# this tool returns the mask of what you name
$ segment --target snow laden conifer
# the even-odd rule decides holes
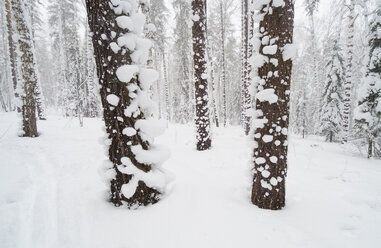
[[[19,57],[17,60],[17,66],[20,73],[22,85],[19,82],[15,90],[19,97],[16,104],[21,109],[22,115],[22,135],[28,137],[38,137],[36,118],[36,105],[35,90],[37,83],[37,78],[35,62],[34,45],[33,46],[31,23],[30,17],[23,0],[11,0],[10,2],[17,32],[18,53]]]
[[[287,163],[289,111],[289,101],[290,85],[292,65],[292,58],[294,54],[294,50],[292,45],[294,10],[294,0],[280,0],[276,1],[264,0],[259,1],[255,1],[253,6],[256,11],[254,19],[259,21],[259,26],[255,33],[255,38],[252,43],[256,53],[253,58],[254,69],[253,76],[254,85],[251,93],[255,93],[255,115],[252,121],[252,133],[254,141],[253,154],[254,172],[251,202],[261,208],[275,210],[281,209],[285,204],[285,179],[287,171]]]
[[[125,205],[130,208],[157,203],[166,186],[167,180],[160,166],[167,157],[166,150],[153,144],[154,137],[160,135],[165,130],[165,122],[160,122],[152,118],[153,114],[157,111],[157,106],[150,98],[150,86],[158,77],[158,73],[152,69],[146,69],[148,55],[151,44],[150,39],[142,38],[146,17],[142,12],[138,0],[112,0],[108,1],[86,0],[89,25],[93,35],[93,43],[96,60],[99,82],[101,86],[100,90],[107,135],[106,143],[110,160],[106,164],[106,173],[110,182],[110,200],[117,206]],[[140,1],[146,5],[147,1]]]
[[[355,110],[355,124],[358,131],[361,135],[367,139],[368,147],[368,158],[373,157],[376,148],[374,143],[377,137],[379,138],[381,134],[381,4],[378,4],[378,8],[376,11],[376,16],[372,22],[370,28],[370,41],[369,39],[370,46],[369,61],[365,78],[363,79],[358,92],[358,106]],[[381,153],[379,149],[377,153]]]
[[[321,127],[320,132],[326,136],[326,140],[331,142],[337,140],[342,128],[341,124],[343,119],[342,117],[343,99],[342,92],[343,94],[343,85],[345,80],[344,69],[344,62],[341,52],[336,39],[332,48],[332,54],[326,68],[327,72],[327,77],[323,91],[322,98],[323,104],[321,110]]]
[[[192,0],[192,18],[193,22],[192,31],[193,51],[194,69],[195,90],[196,112],[195,122],[197,131],[196,138],[197,142],[196,146],[197,150],[208,150],[211,146],[210,129],[210,125],[208,101],[208,80],[206,64],[207,64],[206,57],[206,31],[207,27],[206,18],[206,0]]]

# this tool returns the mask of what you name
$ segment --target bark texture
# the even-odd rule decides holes
[[[354,46],[353,42],[354,36],[354,31],[355,15],[354,11],[355,5],[355,0],[351,0],[348,6],[349,10],[348,19],[348,23],[347,46],[347,54],[346,77],[346,81],[344,84],[344,97],[343,102],[344,100],[343,117],[343,143],[348,142],[350,124],[351,102],[351,98],[353,79],[353,67],[352,63],[353,59],[353,52]]]
[[[291,59],[284,59],[282,52],[285,46],[292,43],[294,10],[294,0],[284,0],[285,5],[280,7],[272,6],[272,13],[268,13],[269,9],[262,5],[259,15],[263,15],[263,19],[259,24],[259,37],[260,41],[259,54],[259,59],[263,58],[263,65],[258,67],[257,71],[259,79],[258,92],[256,98],[256,118],[253,122],[255,147],[254,145],[254,170],[252,194],[251,202],[261,208],[275,210],[281,209],[285,204],[285,179],[287,171],[287,152],[288,148],[287,137],[287,130],[289,122],[289,95],[291,75],[292,63]],[[273,91],[274,93],[262,98],[259,95]],[[275,53],[270,47],[274,49],[275,44],[277,46]],[[276,60],[279,63],[272,63]]]
[[[116,206],[127,205],[125,206],[130,207],[153,204],[159,201],[160,191],[149,187],[142,181],[138,181],[138,185],[133,196],[127,199],[121,191],[123,185],[128,184],[133,176],[122,172],[117,167],[122,164],[121,158],[125,157],[129,158],[134,166],[144,172],[151,172],[151,165],[141,163],[137,161],[131,147],[135,145],[141,145],[144,150],[148,150],[150,146],[149,142],[143,140],[139,134],[131,136],[123,135],[124,128],[133,128],[137,120],[146,119],[142,111],[138,116],[128,117],[124,114],[125,109],[130,105],[132,99],[126,83],[121,82],[118,78],[115,73],[118,68],[123,65],[128,65],[132,63],[131,54],[130,50],[123,48],[115,52],[111,49],[110,44],[117,41],[119,33],[126,32],[117,26],[116,21],[117,16],[112,8],[112,1],[106,0],[86,0],[89,26],[93,35],[92,37],[98,77],[101,88],[100,91],[103,110],[103,115],[110,144],[108,149],[109,159],[115,172],[110,182],[110,200]],[[119,101],[117,106],[112,106],[107,100],[108,94],[113,94],[119,97]],[[136,83],[140,87],[140,81],[134,76],[128,84]],[[107,39],[102,38],[105,34]]]
[[[209,134],[210,125],[208,101],[208,90],[206,62],[206,12],[206,0],[193,0],[192,5],[193,14],[194,18],[193,22],[192,31],[193,49],[194,53],[193,57],[194,61],[195,89],[196,113],[195,122],[197,130],[197,142],[196,146],[197,150],[208,150],[211,146],[211,140]]]
[[[245,134],[248,135],[250,131],[250,120],[249,111],[251,107],[251,99],[249,91],[249,78],[248,65],[249,67],[248,58],[248,44],[249,38],[248,34],[249,28],[249,23],[248,0],[242,0],[241,7],[242,7],[241,18],[241,28],[242,52],[241,50],[242,56],[242,69],[241,80],[242,80],[241,84],[242,90],[241,94],[242,102],[242,123],[244,130]]]
[[[25,8],[23,0],[12,0],[11,3],[13,16],[14,18],[18,35],[18,45],[20,52],[20,68],[23,84],[15,88],[22,88],[23,93],[18,92],[20,95],[22,103],[21,109],[23,120],[22,119],[23,136],[28,137],[36,137],[38,136],[36,120],[36,107],[35,90],[37,83],[37,77],[35,69],[34,46],[31,37],[31,28],[27,19],[28,17]]]

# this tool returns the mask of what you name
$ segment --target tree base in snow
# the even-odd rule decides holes
[[[129,198],[127,198],[122,194],[121,189],[123,185],[129,182],[131,176],[126,174],[118,173],[115,179],[111,180],[111,196],[110,200],[114,205],[118,207],[123,205],[129,208],[134,208],[140,206],[144,206],[151,205],[157,203],[160,199],[161,193],[155,189],[149,187],[143,182],[139,180],[138,186],[133,196]]]
[[[252,203],[262,209],[275,210],[281,210],[285,205],[285,194],[284,190],[280,190],[280,192],[275,191],[268,195],[268,191],[264,190],[261,186],[260,184],[254,184],[252,192],[252,197],[251,199]]]

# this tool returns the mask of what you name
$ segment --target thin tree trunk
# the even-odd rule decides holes
[[[373,140],[369,138],[368,141],[368,158],[371,158],[373,155]]]
[[[164,79],[165,93],[166,111],[167,120],[169,123],[171,115],[170,114],[170,102],[169,95],[170,97],[169,88],[167,72],[167,67],[165,53],[163,50],[163,73]]]
[[[227,115],[226,96],[226,75],[225,56],[225,32],[224,19],[223,4],[221,0],[220,5],[220,10],[221,34],[221,40],[222,62],[222,73],[221,77],[222,87],[222,97],[223,107],[222,105],[223,111],[223,125],[225,128],[227,121]]]
[[[215,122],[216,127],[219,127],[218,110],[217,111],[216,97],[216,93],[215,84],[214,75],[213,62],[210,63],[211,71],[211,79],[210,77],[211,82],[212,92],[211,91],[212,100],[213,110],[213,114]]]
[[[23,92],[19,93],[21,97],[22,103],[23,129],[23,136],[28,137],[36,137],[38,136],[36,120],[36,111],[35,88],[37,83],[37,79],[35,69],[35,63],[34,50],[33,43],[31,39],[31,27],[30,29],[27,13],[25,13],[25,8],[23,0],[11,0],[12,10],[18,33],[18,44],[20,51],[20,57],[22,78],[24,82],[23,88]],[[16,87],[19,89],[22,87]]]
[[[12,16],[10,0],[5,0],[6,15],[7,23],[8,39],[9,47],[9,51],[11,68],[13,85],[16,101],[18,101],[19,97],[20,97],[18,92],[16,91],[17,85],[17,78],[16,51],[16,44],[14,40],[12,24]],[[21,110],[20,106],[16,106],[17,110],[17,112],[21,112]]]
[[[196,135],[197,143],[197,150],[208,150],[211,146],[211,140],[209,134],[210,124],[208,102],[208,90],[206,62],[206,12],[206,0],[192,0],[192,7],[194,19],[192,29],[193,48],[194,54],[193,56],[194,60],[195,96],[196,106],[196,115],[195,122],[197,130],[197,137]]]
[[[251,27],[253,21],[252,16],[253,12],[249,11],[249,1],[251,2],[252,0],[243,0],[243,27],[242,25],[243,33],[243,46],[244,60],[243,65],[244,69],[243,74],[243,86],[242,84],[243,90],[243,124],[244,130],[246,135],[248,135],[250,131],[250,117],[248,113],[251,108],[253,107],[251,101],[251,97],[249,92],[250,76],[251,71],[250,66],[249,59],[252,55],[252,45],[249,49],[249,34],[252,39],[253,35],[253,32],[248,32],[254,27]],[[249,18],[249,13],[251,14]]]
[[[347,57],[346,76],[346,80],[344,84],[344,96],[343,103],[344,101],[343,116],[343,143],[346,143],[348,141],[349,133],[350,118],[351,106],[351,95],[353,80],[353,71],[352,64],[354,43],[353,45],[355,15],[354,11],[355,5],[355,0],[350,0],[349,8],[348,23],[347,46],[347,51],[348,55]]]
[[[284,6],[276,7],[272,6],[272,13],[269,14],[267,5],[261,5],[258,14],[263,15],[263,19],[259,22],[259,39],[257,44],[260,44],[259,52],[262,58],[267,58],[263,65],[256,68],[259,78],[263,80],[264,84],[258,85],[258,91],[256,95],[256,108],[257,116],[253,123],[255,144],[253,153],[254,159],[254,172],[251,202],[260,208],[276,210],[281,209],[285,204],[285,179],[287,171],[287,157],[288,143],[287,138],[289,119],[289,95],[292,66],[292,61],[289,59],[284,59],[282,50],[292,43],[294,10],[294,0],[284,0]],[[267,37],[276,41],[272,44],[269,44]],[[278,71],[278,75],[269,76],[273,71]],[[271,59],[275,59],[279,62],[276,64],[270,62]]]

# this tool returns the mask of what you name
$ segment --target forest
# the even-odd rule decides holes
[[[381,242],[381,75],[381,0],[1,0],[0,5],[0,247],[62,248],[67,247],[164,248],[278,247],[377,247]]]

